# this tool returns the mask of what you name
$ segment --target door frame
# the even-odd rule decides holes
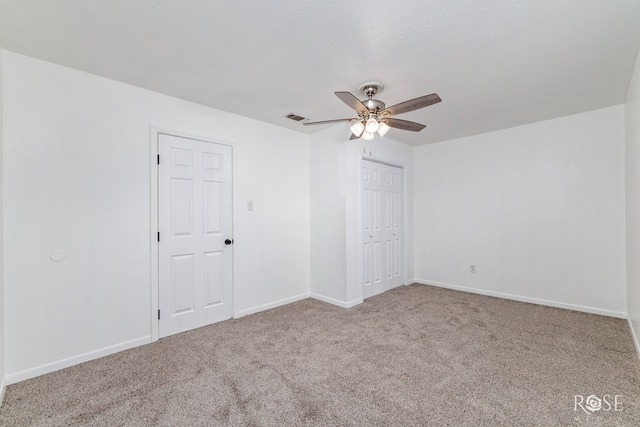
[[[359,252],[359,276],[361,297],[364,301],[365,296],[364,289],[364,260],[363,239],[364,235],[363,230],[363,218],[364,212],[362,196],[363,187],[362,172],[365,161],[376,163],[400,169],[402,174],[402,213],[401,217],[402,225],[402,286],[407,285],[406,250],[406,238],[407,234],[406,227],[406,178],[407,172],[405,166],[367,156],[361,156],[359,163],[359,199],[358,203],[359,209],[359,229],[358,231],[360,243]]]
[[[223,145],[231,146],[232,155],[232,235],[236,235],[236,198],[238,181],[237,176],[237,154],[234,143],[222,141],[211,137],[173,130],[151,125],[149,130],[150,152],[149,162],[150,168],[150,284],[150,309],[151,343],[159,340],[159,321],[157,314],[159,307],[159,244],[157,237],[159,226],[159,218],[158,193],[159,189],[158,178],[158,165],[157,161],[159,153],[158,144],[160,135],[167,135]],[[232,318],[238,317],[237,306],[238,292],[235,282],[238,262],[237,257],[237,252],[234,247],[233,253],[232,272]]]

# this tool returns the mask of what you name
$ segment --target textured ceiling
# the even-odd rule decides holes
[[[377,98],[390,105],[435,91],[444,102],[400,117],[428,125],[420,134],[393,129],[387,136],[412,146],[505,128],[622,103],[640,45],[640,1],[636,0],[466,0],[348,1],[328,0],[312,2],[295,1],[127,0],[0,0],[0,38],[3,48],[270,123],[305,132],[321,130],[282,118],[290,111],[317,120],[351,117],[353,112],[332,93],[343,89],[355,93],[362,82],[376,80],[387,86]]]

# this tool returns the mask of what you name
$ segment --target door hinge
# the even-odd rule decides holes
[[[160,232],[158,232],[157,235],[157,241],[160,242]]]
[[[160,311],[158,308],[158,320],[160,320]]]
[[[157,158],[157,163],[159,166],[160,162],[160,156],[158,153]]]

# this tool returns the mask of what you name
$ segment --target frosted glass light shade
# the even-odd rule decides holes
[[[366,131],[373,134],[374,133],[378,130],[379,125],[377,121],[373,118],[369,118],[366,123]]]
[[[362,135],[362,138],[365,140],[372,140],[374,137],[374,133],[369,132],[365,130]]]
[[[364,124],[362,122],[358,122],[351,126],[350,128],[351,132],[357,137],[360,137],[362,134],[365,128]]]
[[[388,132],[390,128],[386,123],[380,121],[378,129],[378,134],[382,137]]]

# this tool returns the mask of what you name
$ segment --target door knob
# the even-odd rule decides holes
[[[234,243],[234,240],[232,239],[227,239],[224,241],[225,245],[230,245]]]

